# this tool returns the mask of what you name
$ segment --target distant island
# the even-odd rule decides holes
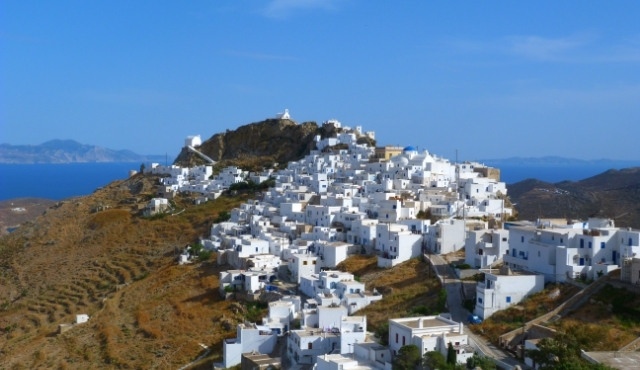
[[[141,162],[165,162],[165,155],[141,155],[128,150],[115,150],[93,145],[82,144],[72,140],[62,140],[56,139],[37,145],[22,145],[0,144],[0,163],[5,164],[24,164],[47,163],[53,164],[76,163]]]
[[[640,159],[636,160],[595,159],[589,160],[556,156],[543,156],[541,157],[513,157],[497,159],[484,159],[478,160],[478,162],[497,167],[504,166],[522,165],[533,166],[555,166],[559,167],[564,166],[576,166],[599,165],[609,165],[620,168],[625,167],[632,167],[640,165]]]

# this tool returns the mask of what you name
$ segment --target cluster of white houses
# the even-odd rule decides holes
[[[564,220],[539,220],[535,222],[505,222],[504,229],[492,230],[468,230],[465,248],[466,262],[472,266],[485,268],[496,262],[503,262],[504,269],[485,270],[485,281],[478,284],[476,294],[476,305],[474,313],[479,316],[485,318],[498,311],[518,302],[528,295],[542,290],[547,282],[565,282],[572,279],[580,279],[593,280],[621,267],[621,279],[630,283],[638,284],[640,280],[640,230],[615,228],[613,220],[607,219],[591,218],[584,222],[568,222]]]
[[[210,237],[201,241],[204,247],[217,250],[219,261],[234,268],[220,274],[220,293],[241,292],[249,296],[273,289],[272,281],[283,273],[298,284],[298,290],[306,297],[287,295],[269,304],[269,315],[260,323],[244,323],[237,326],[237,338],[225,341],[223,367],[235,366],[245,356],[271,353],[286,332],[286,356],[291,368],[303,364],[316,364],[317,369],[389,369],[393,356],[402,345],[415,344],[425,352],[436,350],[445,354],[449,343],[454,345],[460,363],[473,354],[462,326],[446,316],[390,319],[389,346],[385,347],[372,342],[366,331],[366,316],[351,316],[365,306],[383,297],[376,292],[370,292],[351,274],[335,270],[336,266],[352,254],[375,253],[380,267],[391,267],[427,252],[443,254],[465,249],[467,263],[473,267],[486,268],[503,261],[504,269],[485,270],[485,281],[477,286],[476,314],[486,317],[543,288],[545,283],[581,277],[593,278],[617,268],[621,261],[639,253],[640,231],[616,229],[610,220],[591,219],[584,223],[501,223],[503,228],[489,228],[487,220],[505,220],[513,211],[505,203],[507,191],[505,184],[499,181],[499,171],[476,163],[455,163],[409,146],[374,148],[357,142],[359,136],[375,137],[373,133],[341,126],[340,122],[332,120],[325,123],[340,128],[341,133],[331,138],[316,137],[316,149],[301,160],[289,163],[286,169],[261,173],[249,173],[231,166],[214,175],[211,166],[187,167],[153,165],[147,172],[162,175],[160,193],[168,197],[178,191],[196,192],[214,198],[231,185],[250,179],[257,183],[273,178],[275,185],[262,194],[261,199],[248,202],[233,210],[229,221],[212,225]],[[419,212],[440,219],[432,225],[428,219],[418,218]],[[189,137],[185,145],[197,147],[200,137]]]

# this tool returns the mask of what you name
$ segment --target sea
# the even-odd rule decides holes
[[[141,163],[72,163],[68,164],[0,164],[0,201],[17,198],[32,197],[60,200],[89,194],[113,181],[128,178],[130,170],[139,170]],[[528,165],[522,164],[496,165],[501,171],[501,181],[510,184],[531,178],[552,183],[564,181],[577,181],[597,175],[610,169],[619,169],[629,167],[629,162],[622,163],[618,166],[614,163],[595,163],[575,165]],[[640,160],[637,165],[640,166]]]
[[[71,163],[67,164],[0,164],[0,201],[9,199],[30,197],[60,200],[89,194],[113,181],[128,178],[130,170],[139,171],[141,163]]]

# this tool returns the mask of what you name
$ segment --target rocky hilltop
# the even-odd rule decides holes
[[[627,227],[640,228],[640,167],[618,170],[610,170],[589,178],[578,181],[566,181],[555,183],[551,183],[530,179],[509,185],[508,192],[511,200],[515,203],[520,219],[527,220],[534,220],[538,218],[560,218],[583,219],[590,217],[602,217],[614,219],[617,227]]]
[[[341,130],[331,125],[319,125],[315,122],[304,122],[300,124],[288,119],[268,119],[263,121],[251,123],[223,133],[218,133],[202,143],[197,149],[205,155],[218,162],[221,166],[234,165],[240,166],[246,169],[257,170],[265,167],[269,168],[277,164],[285,164],[291,161],[301,159],[315,148],[315,138],[318,134],[322,138],[335,136]],[[184,147],[174,162],[175,165],[190,166],[205,163],[201,157]],[[358,141],[368,141],[372,146],[376,143],[363,136]]]
[[[156,161],[160,159],[160,156],[156,156],[140,155],[128,150],[115,150],[93,145],[82,144],[72,140],[60,140],[56,139],[37,145],[20,145],[0,144],[0,163],[17,164],[50,163],[56,164],[67,163],[104,162],[133,162]]]

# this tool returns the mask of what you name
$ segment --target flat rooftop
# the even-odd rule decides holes
[[[441,317],[437,316],[435,317],[432,316],[428,317],[419,317],[413,318],[395,319],[391,319],[396,323],[412,328],[427,328],[434,327],[447,326],[458,325],[457,323],[453,323]]]
[[[320,336],[327,338],[332,337],[339,337],[340,335],[339,330],[324,330],[317,328],[313,329],[307,328],[303,329],[297,330],[292,331],[297,334],[301,337]]]
[[[539,273],[518,269],[505,268],[506,266],[501,267],[503,268],[480,269],[481,272],[492,275],[499,276],[531,276],[540,275]]]

